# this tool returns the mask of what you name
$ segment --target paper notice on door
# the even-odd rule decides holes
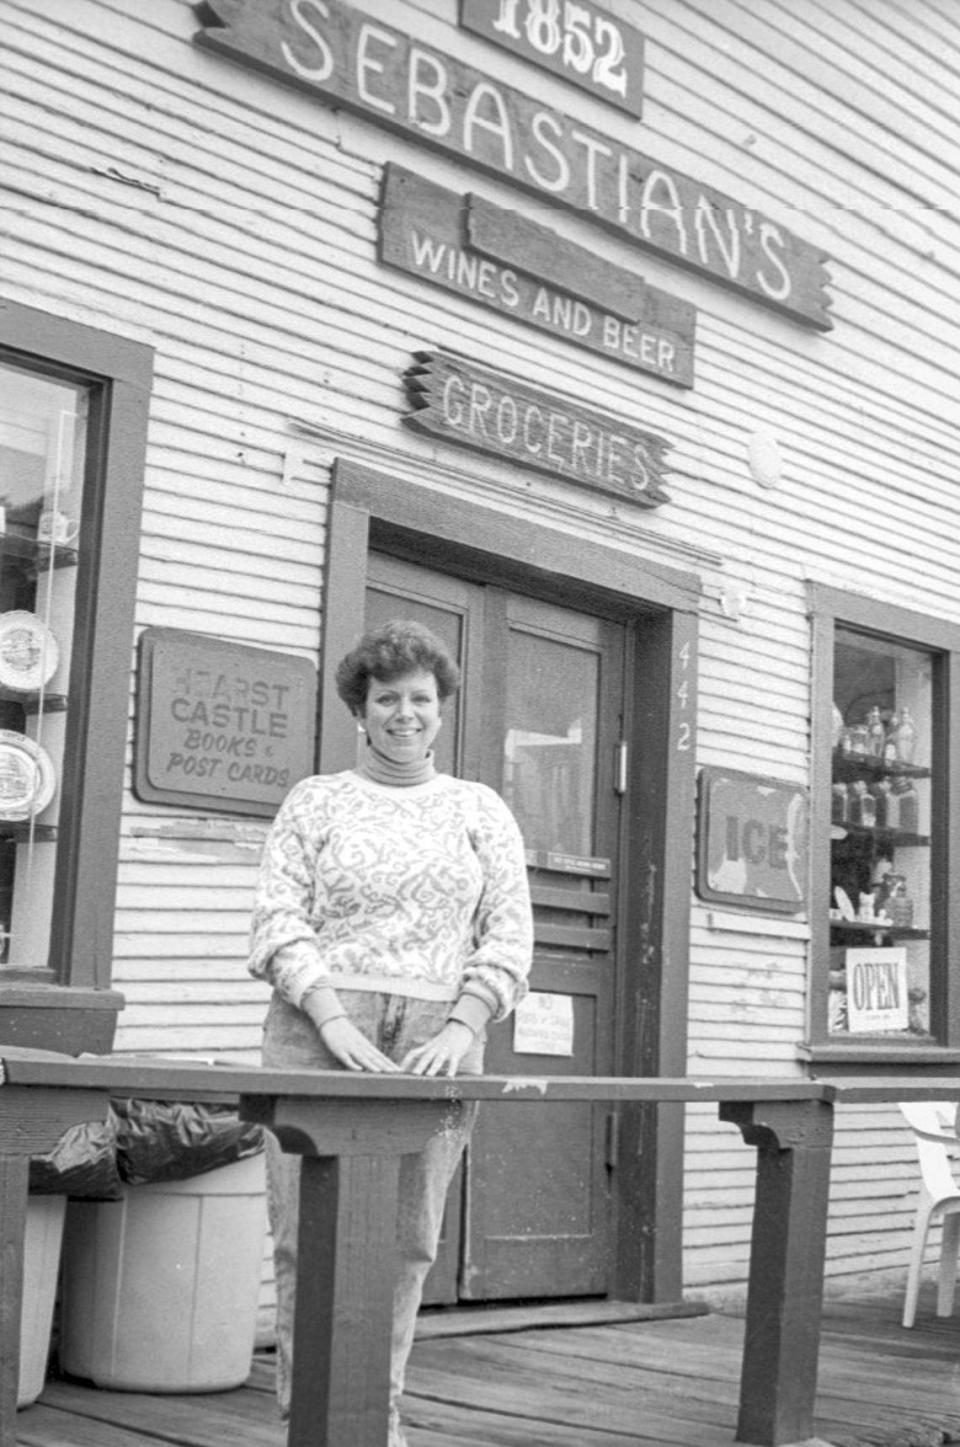
[[[572,1056],[574,1038],[573,999],[570,995],[535,992],[527,995],[515,1009],[513,1043],[515,1053],[555,1056]]]

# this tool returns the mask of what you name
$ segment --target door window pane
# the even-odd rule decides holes
[[[414,597],[399,596],[397,591],[372,585],[367,589],[365,625],[368,629],[381,628],[394,619],[410,619],[427,628],[445,644],[450,654],[462,668],[464,657],[464,616],[458,612]],[[439,772],[453,774],[460,773],[459,743],[460,737],[460,696],[459,691],[443,704],[443,725],[434,743],[435,766]],[[366,742],[363,735],[358,735],[358,766],[361,762]]]
[[[55,890],[55,852],[72,646],[88,396],[85,388],[7,365],[0,366],[0,733],[0,961],[19,969],[46,966]]]
[[[831,1034],[930,1034],[931,791],[936,782],[932,766],[933,657],[928,651],[838,628],[835,646],[831,823],[830,970],[829,1013]]]
[[[507,670],[508,713],[504,747],[504,797],[520,823],[527,849],[573,855],[592,855],[594,847],[594,815],[599,662],[597,654],[514,628],[509,635]]]

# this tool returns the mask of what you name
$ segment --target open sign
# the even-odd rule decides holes
[[[906,1030],[909,1025],[909,1004],[906,949],[901,947],[847,949],[843,960],[846,968],[848,1024],[851,1033],[885,1032]]]

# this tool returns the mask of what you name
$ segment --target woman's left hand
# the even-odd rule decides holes
[[[400,1062],[401,1072],[430,1076],[441,1075],[452,1076],[456,1074],[462,1059],[473,1042],[474,1034],[467,1024],[452,1019],[446,1023],[439,1032],[424,1044],[409,1051]]]

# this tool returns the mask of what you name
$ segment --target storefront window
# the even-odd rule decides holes
[[[956,970],[960,937],[960,893],[955,885],[960,843],[960,627],[948,621],[820,585],[811,588],[815,694],[812,771],[810,1032],[802,1052],[814,1060],[859,1069],[866,1062],[944,1067],[945,1052],[960,1053],[960,992]]]
[[[0,738],[0,964],[22,968],[45,966],[55,892],[55,860],[74,622],[88,395],[85,387],[40,376],[12,365],[0,365]]]
[[[112,987],[115,890],[129,729],[135,604],[153,351],[142,343],[5,299],[0,306],[0,1040],[73,1053],[109,1050],[122,997]]]
[[[931,731],[933,663],[929,652],[838,627],[835,646],[832,725],[830,956],[829,1028],[832,1035],[930,1034],[931,789],[936,783],[932,762]]]

